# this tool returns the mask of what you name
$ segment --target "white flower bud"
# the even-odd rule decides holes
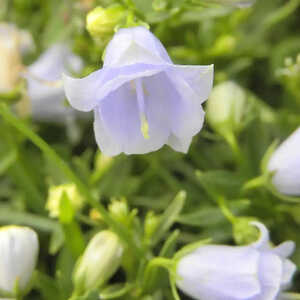
[[[89,243],[83,255],[79,260],[75,269],[74,276],[73,276],[76,292],[80,294],[97,288],[103,284],[113,275],[120,265],[123,252],[123,248],[117,235],[109,230],[105,231],[102,231],[95,235]]]
[[[0,229],[0,290],[9,293],[13,296],[15,295],[15,288],[17,285],[18,292],[22,294],[26,291],[36,265],[38,254],[39,246],[37,234],[31,229],[26,227],[12,226],[7,226]]]
[[[300,196],[300,151],[299,153],[300,145],[300,126],[296,131],[291,134],[275,151],[272,155],[269,161],[267,168],[270,172],[275,172],[275,173],[272,179],[273,184],[279,192],[283,194],[289,195]]]
[[[275,300],[282,290],[288,287],[293,275],[296,270],[296,266],[287,258],[291,255],[294,250],[294,243],[290,241],[285,242],[274,248],[270,247],[268,230],[263,224],[256,222],[251,222],[261,230],[261,236],[258,241],[247,246],[234,246],[212,245],[201,246],[196,250],[180,259],[177,268],[177,286],[184,292],[195,299],[204,300]]]
[[[248,105],[249,105],[246,92],[239,85],[232,81],[226,81],[214,87],[207,103],[207,120],[214,129],[221,134],[223,134],[226,132],[236,132],[240,131],[243,126],[244,120],[246,115],[248,111]]]

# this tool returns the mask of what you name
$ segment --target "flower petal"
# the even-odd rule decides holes
[[[276,255],[268,251],[261,253],[259,265],[259,276],[262,288],[262,293],[257,297],[251,298],[251,300],[275,300],[280,290],[281,284],[281,280],[283,272],[282,263],[281,259]]]
[[[165,49],[161,43],[149,30],[142,26],[131,28],[123,28],[118,30],[118,31],[108,45],[105,52],[104,62],[104,66],[121,66],[139,63],[159,64],[164,63],[172,63]]]
[[[94,72],[84,78],[80,79],[73,78],[66,75],[63,75],[65,92],[70,104],[76,109],[82,111],[89,111],[95,108],[107,95],[120,87],[125,83],[140,77],[147,77],[160,72],[169,67],[166,65],[157,65],[137,64],[120,68],[104,68]]]
[[[268,250],[270,249],[269,240],[270,242],[269,232],[265,225],[262,223],[255,221],[254,221],[249,224],[256,226],[259,230],[260,231],[260,235],[259,239],[255,242],[250,245],[254,247],[256,247],[255,248],[263,250],[263,249]]]
[[[201,103],[208,99],[210,93],[212,89],[213,83],[214,68],[213,65],[201,66],[191,66],[177,65],[174,67],[176,72],[177,73],[184,78],[187,83],[194,91],[198,96],[198,101]]]
[[[99,108],[94,109],[94,130],[96,141],[101,151],[107,156],[114,156],[119,154],[123,151],[122,150],[121,144],[117,143],[109,133],[103,122]]]
[[[273,252],[282,257],[282,258],[286,258],[290,256],[291,256],[295,249],[295,243],[292,241],[287,241],[282,243],[275,248],[274,247]]]
[[[180,152],[187,153],[190,145],[192,141],[192,137],[185,137],[179,138],[173,134],[172,133],[169,137],[167,144],[176,151]]]
[[[300,195],[300,186],[299,182],[300,174],[300,156],[299,152],[300,144],[300,128],[299,128],[291,134],[278,148],[273,154],[268,164],[268,171],[276,171],[272,179],[273,183],[278,190],[280,192],[287,195]]]
[[[138,105],[136,92],[133,88],[130,83],[126,83],[120,88],[109,94],[99,105],[99,111],[103,122],[103,126],[107,131],[107,135],[119,146],[118,150],[127,154],[141,154],[157,150],[164,144],[168,136],[168,128],[165,126],[161,126],[160,114],[166,110],[161,106],[159,100],[161,99],[145,98],[145,106],[146,116],[149,123],[149,138],[147,139],[142,135],[141,126],[140,114]],[[105,152],[108,155],[114,155],[118,154],[116,150],[113,154]],[[104,149],[107,145],[100,144],[100,148]]]
[[[286,258],[283,262],[283,269],[281,282],[281,286],[283,289],[288,288],[292,280],[292,278],[297,269],[296,265],[294,263],[287,259]]]
[[[170,94],[169,98],[172,98],[172,102],[169,105],[169,113],[172,117],[171,122],[172,133],[179,139],[186,138],[190,138],[197,134],[201,129],[203,125],[205,112],[204,114],[201,104],[201,102],[198,96],[186,81],[181,77],[175,75],[177,73],[166,71],[169,81],[168,89]]]

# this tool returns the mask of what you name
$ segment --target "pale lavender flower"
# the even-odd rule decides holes
[[[69,119],[74,117],[74,110],[65,104],[65,95],[61,80],[63,72],[79,72],[83,65],[82,60],[77,56],[72,53],[68,46],[61,44],[54,44],[41,55],[33,64],[29,66],[27,74],[25,75],[28,82],[28,93],[31,101],[32,115],[35,120],[55,122],[64,122]]]
[[[288,287],[295,271],[296,267],[288,258],[294,250],[294,242],[287,241],[274,248],[270,244],[268,231],[263,224],[256,222],[252,222],[253,225],[257,226],[260,230],[261,235],[258,241],[247,246],[234,246],[212,245],[201,246],[193,252],[180,259],[177,268],[177,286],[188,295],[195,299],[204,300],[275,300],[280,295],[281,291]]]
[[[201,130],[204,118],[204,112],[201,105],[208,97],[212,87],[213,75],[213,66],[184,66],[174,65],[160,42],[150,31],[143,27],[121,29],[116,33],[106,49],[103,68],[82,79],[75,79],[64,75],[64,84],[67,97],[74,108],[81,111],[87,111],[94,110],[95,119],[94,129],[97,142],[103,153],[109,156],[113,156],[123,152],[127,154],[141,154],[157,150],[166,144],[178,151],[187,152],[193,136]]]
[[[289,195],[300,196],[300,153],[299,151],[300,147],[300,127],[290,135],[275,151],[272,155],[269,161],[268,166],[268,171],[275,172],[273,177],[272,182],[278,191],[284,194]]]

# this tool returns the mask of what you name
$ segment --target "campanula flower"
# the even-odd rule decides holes
[[[18,286],[18,292],[23,293],[27,288],[36,264],[39,246],[37,234],[31,229],[26,227],[12,226],[7,226],[0,229],[0,290],[10,294],[13,298],[15,286]]]
[[[25,75],[28,81],[28,93],[31,101],[32,113],[33,118],[40,121],[63,122],[68,118],[74,117],[74,111],[64,103],[65,101],[65,97],[63,87],[60,81],[62,78],[62,72],[79,72],[83,66],[82,61],[80,58],[72,53],[68,46],[61,44],[54,44],[41,55],[33,64],[28,67],[28,71]]]
[[[275,151],[272,155],[270,159],[267,167],[270,172],[275,172],[272,178],[272,182],[276,189],[283,194],[296,196],[300,195],[300,152],[299,153],[300,145],[300,128],[299,128],[289,136]]]
[[[270,245],[268,229],[262,224],[257,222],[251,222],[260,229],[260,237],[258,241],[246,246],[205,245],[200,247],[191,253],[180,259],[177,268],[177,285],[183,292],[195,299],[204,300],[275,300],[282,290],[287,288],[296,269],[296,267],[288,258],[294,250],[294,242],[287,241],[274,248]]]
[[[157,150],[166,144],[178,151],[187,152],[193,136],[197,134],[203,126],[204,112],[201,105],[208,97],[212,86],[213,76],[213,66],[188,66],[174,65],[160,41],[146,28],[139,26],[130,28],[123,28],[118,31],[108,45],[105,51],[103,68],[82,79],[75,79],[65,75],[64,84],[66,95],[72,106],[76,109],[82,111],[88,111],[93,110],[95,118],[94,129],[97,142],[103,153],[109,156],[113,156],[123,152],[127,154],[142,154]]]

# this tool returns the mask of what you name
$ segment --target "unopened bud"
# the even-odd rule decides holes
[[[73,277],[75,288],[78,294],[80,294],[97,288],[104,284],[116,271],[119,267],[122,259],[123,249],[121,242],[116,234],[108,230],[106,231],[101,231],[92,238],[82,256],[79,260],[75,269]]]
[[[74,212],[79,210],[82,208],[83,204],[83,199],[80,194],[75,184],[71,183],[69,184],[65,184],[57,186],[53,186],[49,188],[49,192],[47,201],[46,206],[46,208],[49,212],[50,217],[57,218],[60,216],[60,211],[61,203],[64,193],[65,193],[69,200],[71,205]]]
[[[0,251],[1,255],[0,260],[0,290],[8,294],[4,296],[7,296],[15,298],[18,295],[22,295],[28,291],[28,287],[34,270],[36,265],[38,254],[39,246],[37,234],[31,228],[16,226],[7,226],[0,229]]]
[[[223,134],[227,132],[236,133],[242,129],[249,109],[249,104],[247,94],[244,89],[234,82],[230,81],[227,81],[216,86],[213,90],[209,98],[207,105],[207,119],[209,123],[218,133]]]
[[[94,9],[88,13],[86,21],[87,29],[93,38],[104,38],[108,37],[113,34],[115,28],[121,21],[125,15],[125,8],[120,5],[112,5],[111,7],[105,8],[99,6]]]

